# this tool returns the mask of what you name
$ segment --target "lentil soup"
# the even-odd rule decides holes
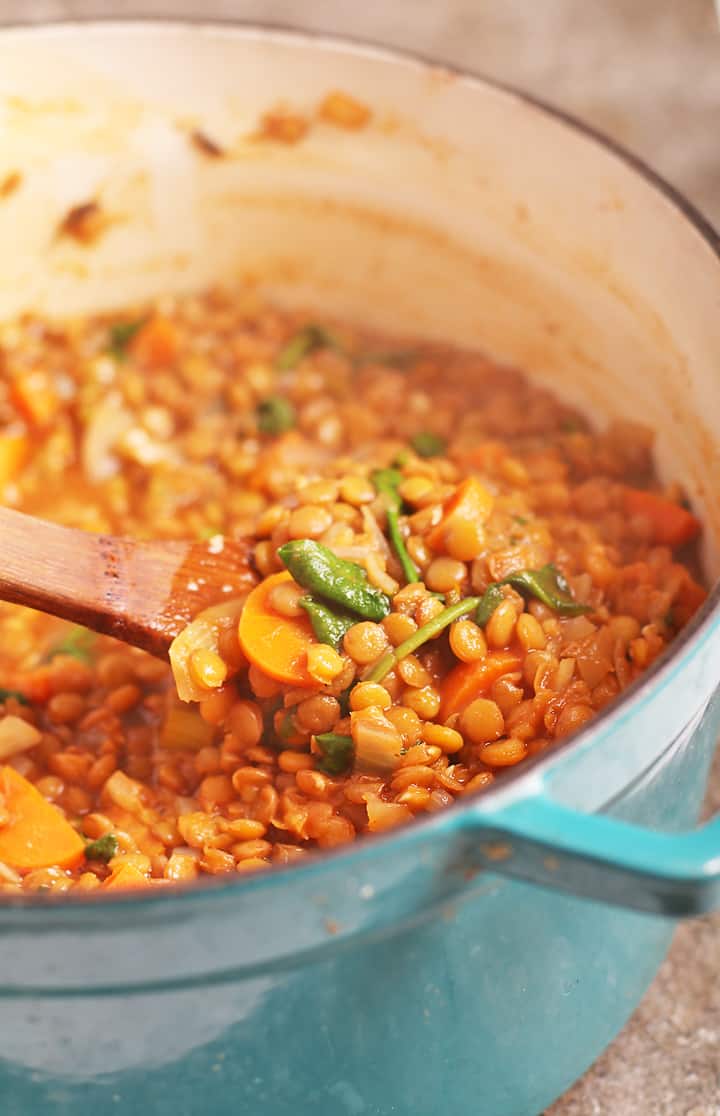
[[[703,601],[693,545],[701,527],[675,486],[662,489],[652,471],[652,433],[639,425],[613,424],[600,434],[559,399],[483,356],[439,345],[404,344],[263,305],[242,290],[170,299],[120,315],[53,323],[26,318],[0,329],[0,482],[5,503],[85,530],[158,538],[251,537],[256,585],[244,598],[207,609],[175,639],[169,665],[121,644],[16,606],[0,604],[0,888],[7,891],[142,888],[285,863],[449,806],[580,727],[646,669]]]

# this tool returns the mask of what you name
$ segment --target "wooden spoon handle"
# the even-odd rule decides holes
[[[135,547],[124,540],[104,535],[95,535],[35,518],[7,508],[0,508],[0,598],[37,609],[134,643],[137,639],[132,627],[139,626],[144,631],[147,626],[147,613],[143,607],[136,626],[133,622],[137,611],[132,579],[129,575],[128,562],[132,563]],[[167,571],[166,589],[167,595],[181,557],[169,550],[170,567]]]
[[[199,610],[226,597],[246,591],[255,580],[249,565],[249,543],[245,540],[223,543],[221,550],[211,542],[139,542],[107,535],[94,535],[0,507],[0,598],[34,608],[112,636],[161,656],[165,655],[171,641]]]

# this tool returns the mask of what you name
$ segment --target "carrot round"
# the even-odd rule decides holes
[[[49,803],[32,784],[10,766],[2,766],[0,770],[0,804],[7,821],[0,823],[0,860],[20,872],[53,866],[72,868],[83,859],[85,845],[81,838],[56,807]]]
[[[426,541],[433,550],[442,550],[445,546],[448,528],[452,526],[454,521],[469,521],[477,523],[484,523],[492,512],[493,500],[492,494],[473,476],[467,478],[460,484],[444,506],[442,519],[426,536]]]
[[[299,686],[312,686],[317,685],[307,672],[307,649],[317,643],[309,618],[305,615],[297,618],[283,617],[273,610],[269,603],[269,596],[275,587],[293,580],[289,571],[282,571],[267,578],[251,591],[245,603],[239,622],[239,639],[241,647],[248,660],[269,676],[279,681]]]
[[[441,699],[440,718],[445,721],[454,714],[462,712],[469,703],[487,691],[493,682],[507,673],[521,669],[521,657],[513,652],[493,652],[481,659],[474,662],[459,664],[449,672],[441,686]]]
[[[648,520],[651,526],[653,543],[657,545],[666,545],[672,547],[678,547],[692,540],[699,534],[701,526],[700,521],[689,511],[681,505],[650,491],[626,487],[623,493],[624,511],[630,516],[637,516]]]
[[[150,368],[163,367],[173,363],[178,354],[179,346],[179,341],[175,325],[167,318],[157,315],[148,320],[138,331],[132,340],[129,347],[133,357],[143,364]]]

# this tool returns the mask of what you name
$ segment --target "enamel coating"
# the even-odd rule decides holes
[[[277,299],[363,318],[399,332],[455,337],[519,364],[592,412],[643,418],[657,428],[660,468],[685,482],[706,523],[705,561],[714,573],[720,524],[720,312],[720,268],[714,236],[647,172],[570,123],[516,94],[382,50],[253,29],[147,23],[71,26],[0,33],[0,98],[4,159],[22,184],[0,207],[0,319],[26,309],[79,313],[240,275]],[[405,830],[287,870],[185,892],[106,902],[33,902],[0,907],[0,1110],[4,1116],[78,1113],[166,1116],[262,1111],[267,1116],[437,1116],[535,1116],[591,1063],[632,1012],[667,949],[675,917],[718,905],[720,824],[694,831],[718,727],[718,602],[716,593],[674,651],[576,739],[517,771],[493,791]],[[321,95],[339,86],[371,104],[374,122],[359,135],[314,126],[303,144],[280,149],[256,140],[261,113],[282,100],[311,116]],[[95,198],[111,220],[96,245],[76,245],[56,234],[66,210]],[[226,158],[208,161],[188,140],[196,128],[224,147]]]

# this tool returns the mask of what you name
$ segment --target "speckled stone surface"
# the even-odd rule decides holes
[[[502,79],[573,112],[634,150],[679,188],[718,225],[720,221],[720,34],[712,0],[389,0],[360,5],[354,0],[148,0],[144,2],[81,0],[0,0],[0,21],[24,21],[97,15],[199,15],[272,23],[350,34],[411,49]],[[548,1111],[545,1116],[720,1116],[720,914],[681,927],[659,975],[631,1022],[588,1074]],[[715,766],[710,797],[715,809],[720,809],[720,760]]]

